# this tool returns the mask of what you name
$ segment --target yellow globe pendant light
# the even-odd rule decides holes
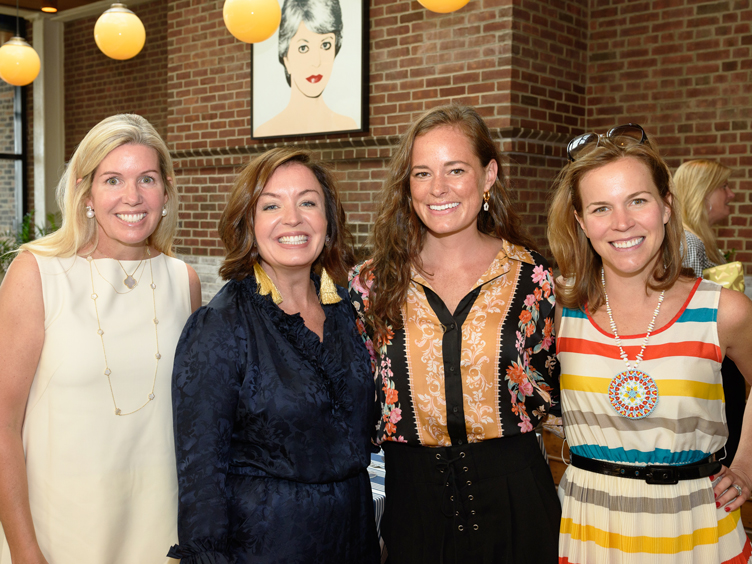
[[[145,41],[145,29],[140,19],[124,4],[115,3],[100,16],[95,25],[94,31],[95,41],[100,50],[108,57],[118,60],[125,60],[135,57],[143,48]]]
[[[449,13],[460,9],[466,5],[469,0],[418,0],[419,3],[428,10],[439,13]]]
[[[16,36],[5,43],[0,49],[0,77],[6,82],[15,86],[24,86],[29,84],[35,80],[39,73],[40,69],[40,58],[36,52],[23,38]]]
[[[281,9],[278,0],[225,0],[223,11],[224,22],[230,33],[239,40],[248,43],[256,43],[264,41],[273,35],[279,26],[281,19]]]
[[[20,36],[19,25],[19,2],[16,0],[16,34],[0,48],[0,78],[11,85],[18,86],[24,86],[30,84],[38,76],[40,69],[40,58],[34,49]]]

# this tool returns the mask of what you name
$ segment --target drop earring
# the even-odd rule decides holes
[[[484,199],[483,210],[487,212],[488,212],[489,208],[489,204],[488,203],[490,199],[490,195],[489,191],[485,191],[487,192],[484,192],[483,201]]]
[[[167,210],[166,206],[164,206],[161,212],[162,217],[166,217],[167,213],[168,213]]]
[[[86,217],[90,219],[92,219],[95,217],[95,213],[94,209],[90,206],[86,206]]]

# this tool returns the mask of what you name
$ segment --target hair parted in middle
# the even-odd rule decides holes
[[[219,220],[218,231],[227,253],[219,272],[224,280],[242,280],[253,274],[253,265],[260,260],[254,233],[254,221],[258,200],[268,181],[276,170],[294,163],[304,166],[312,172],[321,186],[324,196],[329,242],[314,263],[313,268],[318,271],[323,267],[335,281],[342,283],[346,281],[347,273],[355,261],[351,243],[352,237],[346,225],[346,216],[339,197],[335,181],[330,169],[321,162],[313,159],[308,151],[285,147],[280,147],[268,151],[256,157],[240,172],[232,188],[228,203]]]
[[[373,257],[370,266],[361,270],[361,281],[365,284],[370,272],[374,275],[366,317],[373,327],[376,335],[387,335],[387,324],[396,330],[402,327],[401,308],[405,302],[413,268],[422,268],[420,256],[427,230],[413,208],[410,187],[413,148],[417,138],[437,128],[446,127],[459,129],[469,140],[474,153],[484,168],[493,160],[498,164],[498,175],[489,190],[489,211],[480,211],[476,222],[479,232],[532,249],[536,248],[512,205],[507,180],[502,171],[502,159],[499,149],[483,119],[473,107],[457,104],[433,108],[417,119],[403,136],[391,160],[388,174],[381,191],[379,207],[371,238]]]
[[[291,86],[291,77],[283,60],[288,54],[291,40],[298,30],[302,22],[310,31],[321,35],[331,33],[335,34],[335,58],[340,51],[342,40],[343,21],[339,0],[285,0],[281,10],[281,18],[278,39],[278,59],[284,70],[287,83]]]
[[[726,184],[732,172],[730,168],[718,162],[704,159],[685,161],[674,174],[675,194],[681,204],[682,212],[682,219],[684,226],[699,237],[705,246],[707,256],[713,263],[722,264],[726,262],[718,247],[717,241],[709,220],[707,204],[707,199],[712,192]]]
[[[580,187],[581,180],[587,173],[624,158],[633,158],[644,164],[647,168],[664,205],[670,209],[669,219],[665,226],[665,235],[660,250],[662,260],[658,260],[646,287],[656,290],[670,289],[683,273],[681,244],[684,238],[679,205],[672,195],[672,180],[670,171],[657,149],[647,141],[642,144],[619,147],[608,140],[601,138],[597,147],[563,168],[554,181],[554,194],[548,217],[548,240],[563,280],[556,282],[556,303],[572,309],[583,309],[587,305],[589,311],[593,314],[605,301],[600,277],[602,265],[601,257],[597,254],[576,219],[575,212],[582,218],[583,208]]]

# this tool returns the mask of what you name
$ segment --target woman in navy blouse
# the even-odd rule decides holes
[[[228,253],[219,274],[228,282],[208,305],[197,310],[187,323],[177,349],[173,379],[173,395],[179,487],[179,543],[168,554],[186,564],[265,563],[377,563],[378,549],[370,484],[367,472],[374,393],[369,356],[357,332],[353,310],[343,289],[335,286],[331,278],[342,279],[353,260],[345,218],[330,172],[303,151],[281,148],[266,152],[250,163],[238,177],[218,228]]]

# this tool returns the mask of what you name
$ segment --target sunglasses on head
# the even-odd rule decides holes
[[[611,128],[606,134],[587,133],[576,137],[569,142],[567,146],[567,155],[571,163],[579,157],[583,156],[597,147],[602,137],[619,147],[625,147],[645,143],[648,139],[646,134],[642,127],[637,124],[630,123]]]

